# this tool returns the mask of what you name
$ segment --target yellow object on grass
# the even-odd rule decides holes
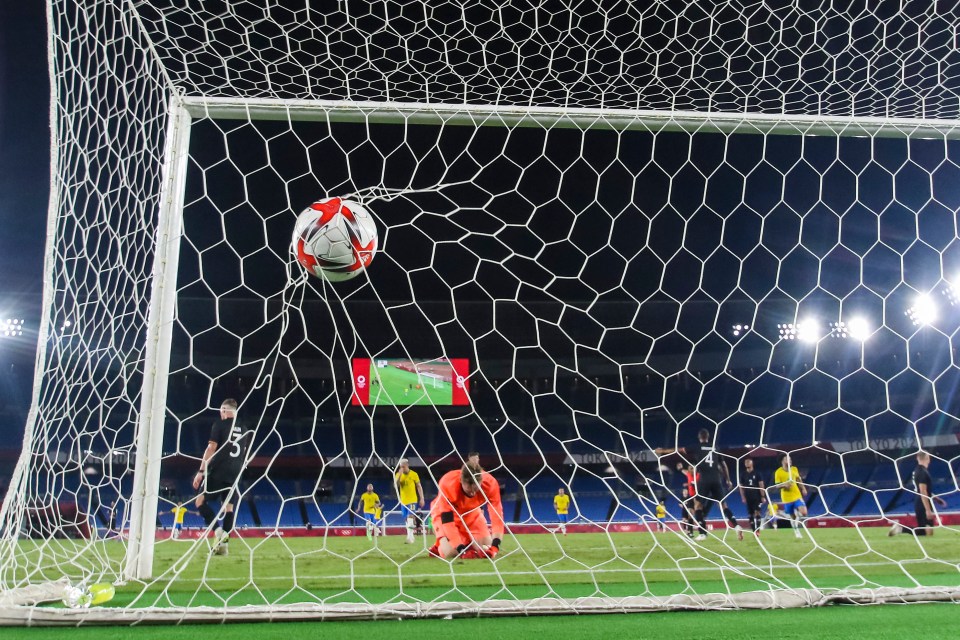
[[[106,583],[97,583],[87,587],[83,585],[76,587],[68,587],[64,596],[63,601],[64,605],[70,608],[89,608],[87,607],[103,604],[113,599],[115,592],[114,584]]]

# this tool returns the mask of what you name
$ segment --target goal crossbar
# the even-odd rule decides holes
[[[181,103],[193,118],[299,121],[359,122],[374,124],[403,123],[411,124],[559,128],[720,133],[914,138],[960,139],[960,122],[951,120],[746,113],[642,110],[391,102],[239,98],[184,96]]]

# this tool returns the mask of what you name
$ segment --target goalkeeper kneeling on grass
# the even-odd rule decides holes
[[[438,494],[432,503],[430,515],[437,541],[429,551],[431,555],[449,560],[459,557],[466,559],[479,558],[493,558],[498,554],[505,528],[499,483],[476,463],[471,461],[458,470],[451,471],[442,476],[438,484]],[[482,510],[486,505],[492,526],[488,526]]]

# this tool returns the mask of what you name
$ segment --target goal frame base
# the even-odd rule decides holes
[[[883,587],[845,590],[791,589],[757,591],[729,594],[718,593],[699,595],[680,594],[671,596],[587,597],[568,599],[546,597],[527,600],[494,599],[481,602],[398,602],[381,604],[359,603],[225,606],[117,608],[101,607],[78,609],[29,606],[37,603],[36,591],[21,605],[0,605],[0,626],[46,626],[180,624],[210,624],[268,622],[423,619],[428,618],[450,619],[457,618],[588,614],[647,613],[673,611],[739,610],[748,609],[761,610],[818,607],[834,604],[901,604],[923,602],[950,602],[960,604],[960,587],[922,587],[906,588]]]

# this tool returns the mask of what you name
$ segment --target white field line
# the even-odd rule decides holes
[[[658,573],[677,572],[736,571],[741,572],[797,569],[797,565],[780,564],[771,566],[746,565],[740,566],[719,565],[711,567],[669,568],[619,569],[602,569],[592,570],[585,568],[562,570],[524,571],[507,571],[466,573],[458,574],[459,579],[491,575],[516,577],[521,576],[558,575],[590,573],[596,575],[626,573]],[[375,579],[418,579],[448,577],[449,573],[414,574],[402,572],[391,574],[363,574],[359,573],[338,575],[305,575],[296,576],[296,580],[353,579],[363,578]],[[293,581],[295,576],[266,576],[256,579],[256,582]],[[847,568],[847,564],[813,564],[800,567],[805,570],[842,567]],[[849,567],[860,568],[883,566],[893,566],[892,563],[880,562],[871,562],[867,563],[850,563]],[[242,578],[209,577],[202,580],[204,582],[218,582],[235,581]],[[176,582],[200,582],[200,579],[191,578],[189,579],[176,579]]]

